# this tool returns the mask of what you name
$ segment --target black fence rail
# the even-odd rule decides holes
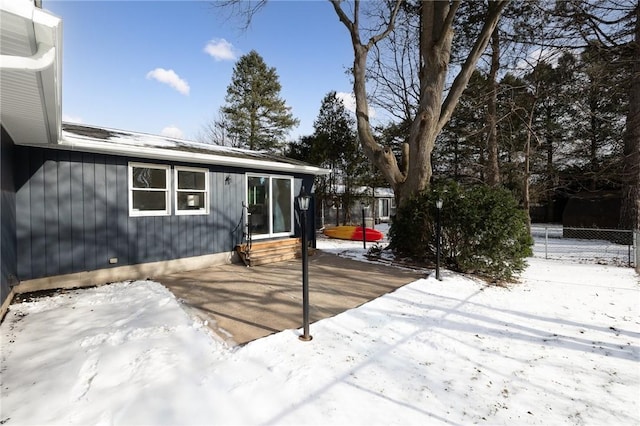
[[[638,267],[638,233],[630,230],[564,227],[560,225],[533,224],[531,230],[534,241],[534,256],[539,257],[585,263],[593,263],[632,267]]]

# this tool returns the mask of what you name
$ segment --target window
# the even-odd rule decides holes
[[[170,199],[169,195],[170,181],[170,166],[138,163],[129,163],[129,210],[130,216],[158,216],[170,214]]]
[[[208,170],[202,169],[183,167],[175,167],[175,198],[176,214],[181,215],[208,214],[209,210],[209,175]]]
[[[293,178],[289,177],[247,175],[247,190],[250,230],[254,237],[268,237],[289,235],[293,233]]]

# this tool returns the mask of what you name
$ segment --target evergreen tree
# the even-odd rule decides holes
[[[352,204],[356,197],[355,186],[365,184],[364,179],[368,172],[368,163],[359,145],[355,128],[355,121],[351,114],[347,111],[341,99],[337,97],[336,92],[332,91],[323,98],[318,116],[314,123],[314,134],[300,139],[297,143],[290,145],[288,155],[293,158],[330,168],[332,172],[328,177],[316,177],[316,196],[329,204],[344,205],[342,221],[345,223],[350,221],[348,206]]]
[[[291,109],[280,96],[281,87],[275,68],[267,66],[261,56],[254,50],[239,59],[234,68],[231,84],[227,87],[227,93],[225,98],[226,104],[221,111],[228,125],[227,132],[232,139],[238,141],[243,147],[251,149],[275,151],[284,146],[283,140],[292,127],[296,126],[300,122],[292,116]]]

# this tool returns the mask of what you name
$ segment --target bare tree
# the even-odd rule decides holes
[[[353,87],[356,100],[356,118],[359,140],[367,157],[382,174],[395,191],[397,203],[401,205],[413,195],[429,185],[432,174],[431,153],[438,135],[450,119],[458,101],[490,39],[502,12],[509,0],[497,0],[484,3],[483,18],[466,57],[456,69],[455,76],[450,73],[451,52],[456,28],[453,23],[460,18],[459,8],[462,1],[427,1],[411,2],[404,0],[390,0],[378,3],[387,8],[378,13],[378,22],[367,21],[366,28],[362,26],[361,1],[329,0],[337,15],[348,31],[354,54],[353,71]],[[417,7],[419,22],[417,42],[418,50],[418,97],[416,105],[407,105],[409,113],[409,135],[402,153],[403,157],[400,161],[389,146],[384,146],[377,141],[369,118],[369,101],[367,97],[368,55],[380,41],[390,36],[396,27],[398,15],[404,3]],[[248,27],[252,17],[266,2],[244,2],[240,0],[227,0],[219,2],[219,6],[230,7],[244,18]]]
[[[357,126],[360,141],[367,156],[382,173],[393,188],[399,205],[403,204],[409,197],[428,186],[432,174],[431,155],[437,136],[448,121],[480,57],[486,48],[504,7],[509,1],[496,1],[488,3],[483,23],[472,47],[454,79],[451,87],[446,90],[454,31],[454,21],[461,1],[443,2],[421,2],[419,6],[420,25],[419,34],[419,101],[411,123],[408,144],[403,161],[407,166],[406,171],[402,170],[392,150],[379,144],[374,137],[368,114],[369,109],[366,86],[367,68],[367,56],[374,46],[393,31],[402,1],[388,2],[389,8],[379,32],[372,34],[366,41],[361,37],[360,16],[360,0],[355,0],[348,12],[343,7],[343,0],[330,0],[340,20],[349,32],[354,53],[353,71]]]
[[[243,147],[239,140],[231,135],[229,131],[230,125],[222,112],[219,110],[217,117],[208,122],[202,129],[197,137],[197,140],[202,143],[212,144],[222,146],[237,147],[235,148]]]

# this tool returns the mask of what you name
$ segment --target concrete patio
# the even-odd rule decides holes
[[[248,268],[242,264],[230,264],[174,274],[152,277],[157,281],[168,287],[183,303],[186,308],[207,322],[209,327],[221,338],[231,345],[241,345],[253,340],[287,329],[296,329],[302,327],[302,267],[300,259],[296,259]],[[390,292],[419,278],[424,277],[424,273],[373,263],[362,262],[344,258],[318,250],[309,260],[309,283],[310,323],[333,316]]]

